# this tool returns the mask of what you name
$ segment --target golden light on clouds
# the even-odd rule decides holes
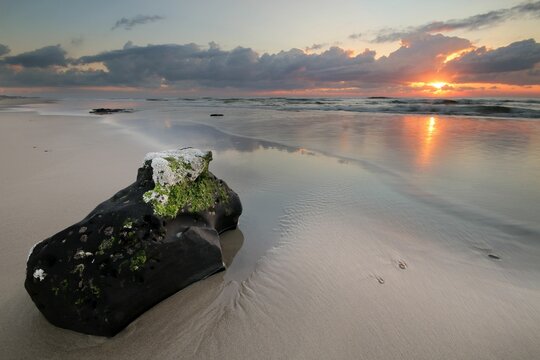
[[[452,93],[453,87],[450,83],[444,81],[436,80],[431,82],[415,82],[408,84],[411,89],[420,91],[426,95],[442,95]]]
[[[475,50],[475,47],[470,47],[465,49],[446,55],[445,59],[443,62],[445,65],[448,61],[449,62],[456,59],[469,52]]]

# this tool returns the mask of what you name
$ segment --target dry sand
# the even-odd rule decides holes
[[[40,116],[34,113],[0,113],[0,280],[0,345],[3,359],[180,359],[532,359],[540,357],[540,297],[538,272],[485,256],[492,250],[479,238],[477,252],[432,231],[438,221],[465,233],[469,225],[444,213],[436,214],[427,206],[411,207],[406,195],[392,194],[385,183],[364,168],[320,154],[293,153],[282,149],[261,147],[249,152],[230,150],[218,152],[212,170],[239,193],[246,209],[237,232],[226,234],[222,240],[231,269],[188,287],[149,310],[115,338],[109,339],[83,335],[51,326],[38,312],[23,287],[27,251],[34,244],[84,217],[94,206],[133,181],[143,155],[159,145],[96,117]]]

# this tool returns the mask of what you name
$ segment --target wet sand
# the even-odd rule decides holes
[[[361,159],[350,150],[363,145],[354,136],[348,138],[350,147],[339,147],[340,155],[330,154],[325,147],[344,140],[319,126],[302,128],[308,148],[296,147],[297,141],[279,133],[280,142],[274,142],[276,128],[265,129],[252,122],[242,130],[227,127],[227,118],[216,125],[208,121],[148,123],[141,120],[149,114],[105,117],[41,116],[34,113],[0,113],[0,235],[1,292],[0,297],[0,346],[6,359],[112,359],[214,359],[532,359],[540,354],[540,281],[538,234],[533,206],[515,213],[519,221],[500,215],[512,212],[503,205],[497,216],[450,202],[439,189],[444,183],[427,183],[425,172],[411,178],[402,172],[390,171],[392,159],[385,163],[367,151]],[[83,217],[100,202],[133,181],[144,153],[181,144],[213,148],[216,157],[210,169],[239,193],[245,207],[238,230],[225,234],[222,239],[228,270],[190,286],[154,307],[112,339],[87,336],[51,326],[38,312],[23,288],[26,255],[31,246]],[[417,149],[410,144],[386,144],[421,153],[423,144]],[[312,141],[322,134],[328,138],[326,145]],[[484,197],[476,195],[477,204],[483,205]]]

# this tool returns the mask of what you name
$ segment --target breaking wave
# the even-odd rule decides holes
[[[414,99],[383,97],[376,96],[364,98],[291,98],[281,97],[259,98],[210,98],[148,99],[148,101],[170,101],[185,104],[191,106],[205,106],[247,108],[270,108],[275,110],[292,111],[336,111],[382,113],[413,114],[430,114],[464,116],[517,118],[540,119],[540,99],[503,99],[499,98],[487,99],[434,99],[418,98]]]

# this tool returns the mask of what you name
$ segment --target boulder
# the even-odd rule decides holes
[[[213,153],[189,148],[147,154],[135,182],[99,205],[84,219],[34,246],[28,257],[25,288],[40,311],[53,325],[92,335],[114,336],[141,314],[162,300],[194,282],[224,270],[219,234],[227,230],[236,228],[242,208],[238,195],[207,169]]]

